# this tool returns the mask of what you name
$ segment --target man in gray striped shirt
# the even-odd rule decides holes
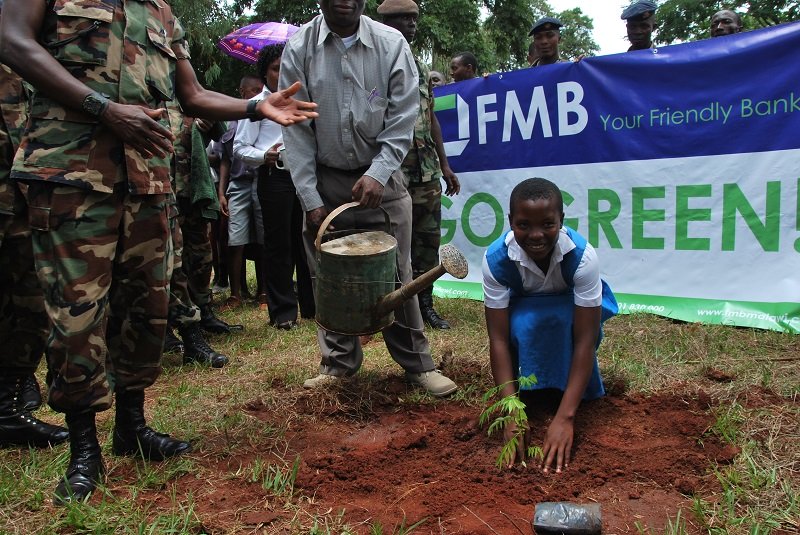
[[[365,0],[319,0],[322,13],[300,29],[288,42],[283,55],[279,87],[286,87],[297,79],[304,84],[296,98],[319,104],[319,118],[284,130],[285,158],[305,214],[304,236],[311,272],[315,275],[314,236],[328,213],[344,203],[355,201],[368,210],[348,210],[333,222],[337,230],[349,228],[384,228],[383,213],[372,208],[383,207],[390,216],[393,236],[398,240],[398,269],[401,282],[408,283],[412,277],[410,258],[411,203],[406,180],[399,168],[410,146],[419,105],[418,74],[410,48],[399,32],[363,16]],[[407,380],[438,396],[448,395],[458,389],[455,383],[435,370],[416,297],[395,311],[396,322],[382,331],[390,356],[405,369]],[[357,372],[364,358],[358,337],[340,335],[320,329],[318,338],[322,355],[319,375],[304,382],[304,388],[315,388],[334,383]]]

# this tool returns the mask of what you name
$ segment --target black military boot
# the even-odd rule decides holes
[[[192,448],[188,442],[173,439],[167,434],[157,432],[147,426],[144,416],[144,391],[116,391],[116,417],[112,445],[113,452],[117,455],[133,456],[153,461],[161,461],[168,458],[190,452]]]
[[[42,405],[41,389],[35,376],[32,372],[24,378],[22,390],[22,394],[23,408],[31,412],[37,410]]]
[[[213,350],[208,344],[199,325],[195,323],[179,327],[179,333],[183,339],[184,353],[184,364],[197,363],[209,365],[213,368],[223,368],[229,361],[228,357]]]
[[[168,327],[166,333],[163,349],[165,353],[182,353],[184,350],[184,345],[182,341],[175,335],[172,327]]]
[[[83,501],[92,493],[103,478],[104,470],[95,422],[95,413],[90,411],[65,414],[70,436],[70,461],[64,477],[56,487],[53,500],[54,505],[63,505],[69,502],[78,502]]]
[[[439,329],[443,330],[450,329],[450,325],[446,320],[439,316],[433,307],[432,287],[429,286],[420,292],[418,295],[420,311],[423,319],[428,325],[435,329]]]
[[[217,317],[216,316],[210,304],[200,307],[201,315],[200,327],[207,332],[214,334],[227,334],[233,331],[242,331],[245,327],[240,324],[229,324]]]
[[[11,446],[21,446],[46,447],[64,442],[70,437],[66,428],[49,424],[34,417],[29,410],[25,409],[23,395],[25,376],[3,376],[0,371],[0,447]]]

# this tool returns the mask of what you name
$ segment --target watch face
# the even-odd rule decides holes
[[[84,111],[92,116],[99,117],[102,112],[106,106],[107,100],[94,94],[90,94],[85,98],[83,102],[83,107]]]

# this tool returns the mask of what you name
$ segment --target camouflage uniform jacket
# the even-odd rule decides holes
[[[425,183],[441,179],[442,175],[440,164],[432,136],[431,125],[431,115],[433,107],[433,95],[432,86],[429,80],[429,70],[427,66],[415,58],[415,61],[419,74],[420,107],[414,129],[414,135],[411,148],[401,165],[401,169],[411,185]]]
[[[172,133],[175,137],[173,144],[173,180],[172,185],[173,191],[177,197],[188,197],[189,184],[191,169],[190,157],[191,153],[191,133],[194,119],[183,114],[177,102],[173,101],[168,106],[169,119]]]
[[[537,58],[530,66],[531,68],[541,66],[545,66],[547,65],[542,65],[540,64],[541,60],[541,58]],[[561,58],[559,57],[554,63],[554,64],[563,63],[569,63],[569,61]]]
[[[18,197],[14,194],[16,189],[10,180],[10,172],[14,155],[18,147],[26,119],[24,90],[21,78],[5,65],[0,63],[0,213],[15,213],[18,207],[15,203],[15,199],[19,202]]]
[[[208,155],[205,150],[198,154],[193,148],[193,137],[196,129],[195,119],[184,114],[177,101],[172,101],[167,106],[171,130],[175,138],[173,142],[173,151],[172,188],[176,197],[190,197],[190,184],[194,179],[192,169],[197,163],[197,158],[203,161],[198,165],[211,167],[208,163]],[[220,139],[227,130],[227,123],[220,121],[215,121],[206,133],[200,132],[204,147],[213,139]]]
[[[189,57],[184,31],[165,0],[48,0],[48,6],[40,34],[40,42],[76,79],[118,103],[144,106],[152,109],[161,108],[174,97],[177,60]],[[29,111],[30,119],[14,163],[11,177],[24,180],[46,180],[101,192],[111,192],[114,184],[127,180],[127,190],[133,194],[157,194],[170,192],[170,156],[146,158],[130,147],[125,145],[95,118],[79,110],[66,107],[43,94],[34,91]]]

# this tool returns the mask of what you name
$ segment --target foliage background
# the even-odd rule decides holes
[[[797,20],[800,16],[800,2],[788,0],[668,0],[661,4],[658,13],[658,33],[656,41],[662,44],[669,44],[681,41],[692,41],[709,37],[709,23],[713,14],[722,9],[730,9],[742,15],[745,31]]]
[[[545,15],[558,16],[566,24],[562,36],[562,56],[572,60],[581,55],[594,55],[599,48],[592,38],[593,22],[578,7],[557,14],[546,0],[419,0],[421,15],[413,51],[437,70],[447,73],[450,58],[460,51],[472,51],[478,57],[481,72],[493,72],[524,67],[529,41],[528,33],[534,21]],[[171,5],[188,32],[193,64],[205,86],[234,96],[241,76],[252,71],[252,67],[224,55],[216,47],[216,41],[234,29],[256,21],[281,21],[299,25],[308,21],[319,12],[317,0],[172,0]],[[366,14],[378,20],[377,10],[380,0],[366,0]]]

